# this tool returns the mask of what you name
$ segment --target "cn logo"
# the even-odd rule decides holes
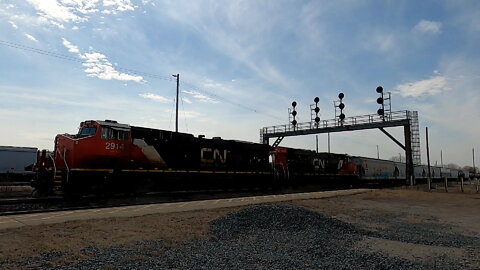
[[[223,150],[223,152],[220,152],[222,151],[218,149],[206,148],[202,148],[201,151],[200,156],[202,164],[203,163],[211,163],[218,162],[222,164],[225,164],[227,159],[227,150]]]
[[[321,169],[325,169],[325,160],[317,159],[319,158],[314,158],[313,161],[313,163],[315,170],[319,170],[321,167]]]

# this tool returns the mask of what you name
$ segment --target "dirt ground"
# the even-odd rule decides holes
[[[20,261],[49,252],[67,252],[70,256],[62,257],[61,263],[77,260],[86,256],[81,250],[90,247],[112,247],[134,243],[139,241],[163,239],[169,245],[198,238],[208,237],[208,223],[230,212],[244,207],[200,211],[152,215],[128,218],[116,218],[81,221],[74,221],[52,225],[28,226],[15,229],[0,230],[0,265],[7,268],[16,269]],[[458,187],[452,187],[448,193],[439,188],[432,191],[409,189],[386,189],[354,195],[312,200],[301,200],[282,203],[302,206],[359,226],[379,231],[395,222],[401,221],[414,224],[425,223],[432,223],[448,227],[447,233],[453,232],[467,236],[480,237],[480,196],[470,185],[464,193],[460,193]],[[366,237],[358,244],[358,248],[405,258],[426,258],[440,255],[470,261],[470,266],[480,268],[480,251],[460,248],[421,245],[377,238]]]

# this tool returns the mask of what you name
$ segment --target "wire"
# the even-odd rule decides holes
[[[185,85],[189,85],[194,89],[190,89],[197,91],[206,95],[212,98],[240,107],[246,110],[252,111],[256,113],[265,115],[282,121],[286,120],[265,112],[256,109],[237,102],[228,99],[220,96],[204,89],[202,89],[198,87],[187,81],[186,81],[181,82]],[[185,92],[185,89],[181,89],[184,90]]]
[[[0,40],[0,45],[7,46],[13,48],[36,53],[57,58],[64,60],[80,63],[85,63],[84,59],[78,57],[74,57],[67,55],[31,47],[20,44],[7,41],[3,40]],[[189,85],[194,88],[193,90],[200,92],[210,97],[242,108],[246,110],[250,111],[283,121],[286,120],[276,116],[256,109],[220,96],[216,94],[206,90],[198,87],[189,82],[183,81],[182,84]],[[118,70],[129,74],[169,81],[177,81],[169,76],[163,76],[140,71],[124,68],[118,67],[114,67]]]
[[[78,57],[74,57],[67,55],[53,52],[35,48],[23,45],[2,40],[0,40],[0,45],[2,45],[26,51],[40,54],[58,58],[64,60],[81,63],[83,63],[86,61],[83,59]],[[162,76],[145,72],[124,68],[118,67],[114,67],[118,70],[132,75],[136,75],[158,79],[169,81],[173,81],[176,79],[166,76]]]

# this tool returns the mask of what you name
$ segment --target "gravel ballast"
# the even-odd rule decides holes
[[[62,256],[69,255],[59,253],[47,254],[24,261],[23,267],[35,267],[41,269],[436,269],[468,269],[468,264],[453,260],[443,255],[424,259],[411,260],[360,248],[355,244],[366,238],[377,238],[423,245],[475,249],[480,248],[480,239],[473,237],[466,237],[452,233],[440,234],[438,224],[416,224],[393,222],[393,226],[384,230],[368,230],[301,207],[289,205],[257,205],[228,214],[210,223],[210,237],[169,246],[161,240],[140,242],[132,245],[101,249],[93,247],[82,250],[86,258],[70,264],[61,263]]]

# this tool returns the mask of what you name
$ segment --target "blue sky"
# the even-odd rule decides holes
[[[164,1],[104,0],[0,0],[0,123],[2,127],[0,145],[32,146],[52,149],[54,136],[59,133],[76,133],[79,122],[89,119],[113,119],[126,124],[173,130],[175,126],[173,114],[176,84],[172,74],[180,74],[181,97],[179,119],[180,132],[259,142],[259,128],[288,122],[287,110],[293,100],[298,102],[298,121],[310,121],[309,106],[317,95],[320,99],[321,119],[334,118],[333,103],[339,92],[345,92],[346,117],[374,113],[377,109],[375,88],[380,85],[392,93],[392,110],[418,110],[422,139],[422,161],[425,161],[425,127],[429,126],[432,163],[439,162],[442,150],[444,163],[471,165],[472,148],[480,149],[480,96],[480,1]],[[331,134],[331,148],[333,152],[376,157],[379,144],[381,159],[403,154],[400,148],[378,130]],[[315,149],[315,136],[304,136],[284,139],[281,145]],[[319,135],[320,151],[327,151],[327,135]],[[402,140],[402,128],[391,128],[390,132]]]

